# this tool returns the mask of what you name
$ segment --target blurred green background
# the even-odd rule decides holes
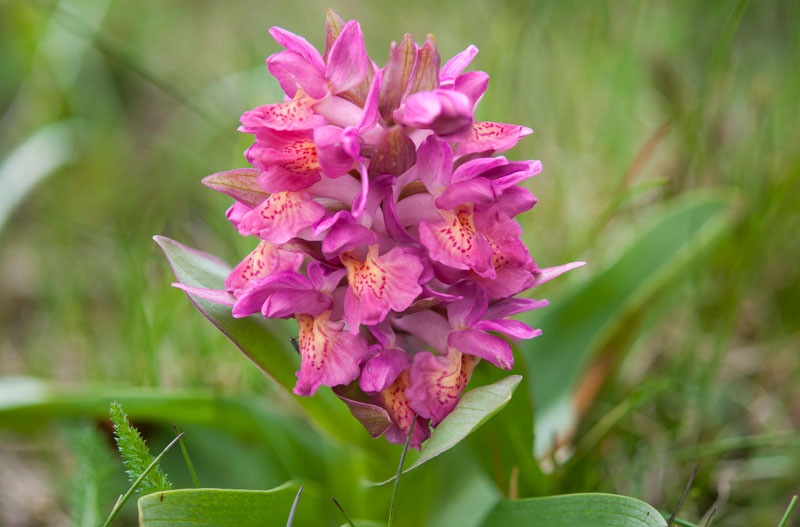
[[[238,236],[223,217],[229,201],[199,183],[206,174],[241,166],[250,137],[235,132],[242,111],[281,99],[263,61],[279,48],[266,33],[273,24],[297,32],[322,48],[326,8],[360,21],[371,57],[382,66],[390,43],[410,31],[419,43],[433,32],[445,59],[474,42],[481,51],[471,67],[487,71],[493,79],[478,111],[481,119],[525,124],[535,129],[508,157],[541,159],[546,170],[529,183],[540,203],[521,218],[529,247],[541,267],[581,259],[590,265],[533,293],[554,299],[611,263],[664,202],[709,190],[731,196],[733,221],[725,236],[645,307],[593,392],[576,435],[579,439],[647,381],[664,378],[670,388],[649,397],[610,428],[551,490],[613,492],[631,495],[668,511],[676,502],[694,465],[700,469],[681,516],[697,521],[715,505],[717,525],[776,525],[800,479],[800,220],[800,2],[687,1],[617,2],[495,0],[455,2],[276,1],[144,0],[65,0],[55,3],[0,0],[0,372],[4,378],[33,377],[76,386],[187,388],[266,401],[272,385],[172,288],[169,268],[151,238],[160,233],[236,263],[253,243]],[[68,522],[70,477],[80,468],[69,448],[77,440],[43,425],[24,430],[0,423],[0,525],[53,525]],[[218,467],[208,476],[230,486],[263,485],[254,472]],[[599,295],[591,300],[593,310],[615,309]],[[0,398],[14,400],[14,385],[6,382]],[[220,450],[231,441],[222,435],[214,440]],[[232,464],[254,463],[242,454]]]

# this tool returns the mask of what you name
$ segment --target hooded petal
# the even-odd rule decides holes
[[[360,148],[357,128],[351,127],[343,129],[337,126],[330,125],[317,127],[313,133],[314,140],[317,150],[318,161],[324,174],[331,178],[337,178],[347,173],[353,168],[355,161],[359,154]]]
[[[366,76],[370,63],[366,50],[360,26],[357,21],[349,21],[345,25],[331,47],[325,71],[325,78],[332,93],[337,94],[343,92],[356,86],[362,82]]]
[[[298,395],[313,395],[320,385],[333,386],[348,384],[357,378],[360,372],[359,365],[368,352],[367,345],[363,337],[343,331],[343,323],[330,321],[330,311],[316,317],[300,314],[296,316],[299,330],[298,345],[301,357],[301,367],[297,373],[298,379],[293,392]]]
[[[362,390],[366,392],[379,392],[389,387],[396,380],[400,373],[408,369],[411,365],[411,361],[408,355],[405,351],[395,348],[383,349],[374,356],[368,359],[363,365],[359,384]]]
[[[268,70],[278,81],[284,92],[290,97],[295,97],[300,89],[315,99],[323,99],[329,92],[324,77],[324,70],[309,61],[301,54],[291,51],[283,51],[272,55],[267,60]]]
[[[457,140],[469,133],[473,123],[473,103],[467,95],[453,90],[435,89],[437,90],[416,93],[408,97],[403,105],[393,113],[395,121],[414,128],[432,130],[437,136],[447,139]]]

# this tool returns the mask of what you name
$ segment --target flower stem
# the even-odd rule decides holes
[[[397,473],[395,478],[390,506],[389,515],[387,523],[387,527],[392,527],[393,523],[396,504],[397,493],[405,459],[413,432],[416,421],[416,416],[414,416],[402,451],[398,467]]]

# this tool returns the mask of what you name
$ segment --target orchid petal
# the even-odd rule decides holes
[[[414,128],[433,130],[439,137],[457,140],[470,132],[473,122],[472,110],[473,105],[468,96],[457,91],[437,89],[433,91],[421,92],[409,96],[401,107],[393,113],[395,121]]]
[[[396,348],[380,350],[380,352],[366,361],[362,367],[362,371],[359,383],[362,390],[366,392],[379,392],[389,387],[396,380],[400,373],[409,368],[411,364],[410,356],[404,351]]]
[[[464,330],[453,332],[448,339],[448,345],[452,348],[456,349],[462,353],[484,359],[496,366],[502,369],[511,369],[514,363],[514,359],[512,350],[508,342],[501,338],[487,333],[483,331],[472,329]]]
[[[408,369],[400,374],[393,384],[379,394],[382,405],[386,408],[392,419],[394,426],[387,429],[385,435],[386,439],[395,444],[403,444],[406,440],[412,424],[416,418],[416,423],[409,444],[414,448],[419,449],[423,441],[430,437],[430,432],[427,419],[417,416],[410,404],[406,394],[409,384],[409,378]]]
[[[579,261],[557,266],[538,270],[535,274],[536,275],[533,286],[537,286],[542,284],[573,269],[586,265],[586,262]]]
[[[297,236],[300,231],[311,226],[322,218],[326,213],[325,208],[312,200],[308,192],[276,192],[256,208],[245,214],[238,226],[239,232],[245,236],[255,234],[267,241],[276,244],[282,244]]]
[[[356,86],[364,80],[370,63],[367,54],[360,26],[357,21],[348,21],[331,47],[325,72],[325,77],[332,93],[337,94],[343,92]]]
[[[247,133],[256,133],[259,129],[268,128],[275,130],[298,130],[313,129],[326,123],[324,117],[315,113],[312,107],[316,100],[306,96],[300,96],[290,101],[277,104],[264,105],[245,112],[240,119],[242,125],[238,130]]]
[[[523,126],[492,122],[475,122],[472,127],[468,135],[459,142],[456,148],[456,154],[463,155],[485,152],[503,152],[515,146],[520,139],[532,133],[531,129]]]
[[[431,419],[431,424],[435,426],[455,408],[459,398],[470,378],[478,359],[473,356],[463,354],[457,350],[450,348],[445,355],[436,356],[429,352],[420,352],[415,355],[409,373],[409,384],[405,392],[411,407],[420,416]]]
[[[457,77],[455,81],[454,89],[458,92],[462,93],[467,96],[473,109],[486,90],[489,82],[489,76],[486,72],[478,71],[471,71]]]
[[[359,335],[353,335],[343,330],[343,323],[331,321],[329,313],[323,313],[316,317],[300,314],[296,317],[299,329],[298,344],[301,357],[301,366],[297,374],[298,378],[293,392],[298,395],[313,395],[320,385],[333,386],[348,384],[357,378],[360,372],[359,365],[368,352],[366,341]]]
[[[324,76],[324,70],[306,60],[302,55],[292,51],[284,51],[271,55],[267,60],[268,70],[278,81],[284,92],[290,97],[295,97],[300,88],[311,97],[315,99],[322,99],[327,95],[328,91]]]
[[[396,247],[382,256],[378,256],[378,247],[373,244],[363,262],[346,253],[339,257],[348,271],[348,281],[350,286],[345,294],[345,317],[352,332],[357,332],[360,324],[372,325],[381,322],[391,309],[398,313],[408,308],[423,290],[418,283],[423,267],[418,258],[409,249]]]
[[[287,270],[297,271],[302,263],[304,257],[300,254],[281,250],[278,245],[262,240],[253,251],[246,257],[230,272],[225,281],[225,288],[236,295],[238,291],[245,289],[254,281],[264,278],[274,273]]]
[[[439,74],[442,87],[445,87],[445,83],[454,81],[472,61],[479,51],[477,47],[473,45],[470,45],[463,51],[457,54],[445,63],[442,67]]]
[[[430,310],[426,310],[393,319],[393,325],[397,328],[407,332],[419,338],[438,352],[444,354],[447,349],[447,337],[451,331],[451,327],[446,318],[440,314]]]
[[[313,133],[314,143],[317,148],[317,154],[320,166],[326,176],[334,179],[342,176],[351,170],[358,155],[360,147],[358,137],[358,130],[352,127],[344,129],[330,125],[317,127]]]
[[[234,296],[230,292],[223,290],[219,290],[197,287],[177,282],[170,284],[175,288],[180,289],[189,294],[198,298],[211,301],[219,304],[233,306],[236,300]]]
[[[495,278],[495,271],[491,261],[493,252],[487,241],[475,228],[471,206],[460,207],[454,214],[448,211],[440,211],[444,221],[436,223],[421,222],[419,227],[420,241],[430,252],[431,259],[456,269],[474,270],[478,275],[490,278]]]
[[[483,320],[475,324],[472,328],[486,331],[490,331],[502,333],[509,337],[519,339],[531,339],[541,335],[542,331],[539,329],[534,329],[521,321],[513,320]]]

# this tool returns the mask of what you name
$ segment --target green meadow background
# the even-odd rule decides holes
[[[572,392],[581,416],[569,440],[533,469],[532,458],[500,462],[524,468],[519,496],[595,491],[630,495],[670,514],[695,468],[697,473],[679,517],[699,525],[714,511],[714,526],[776,525],[800,485],[800,3],[789,1],[584,1],[576,0],[358,1],[64,0],[59,2],[0,0],[0,525],[90,525],[98,513],[102,520],[127,485],[103,421],[110,396],[120,400],[153,446],[160,451],[180,425],[204,486],[267,489],[303,473],[325,497],[336,496],[354,516],[381,520],[389,490],[364,488],[362,480],[389,477],[401,450],[397,446],[367,446],[386,458],[378,470],[345,456],[322,467],[305,467],[297,438],[306,437],[312,451],[317,437],[267,379],[196,311],[181,292],[169,286],[174,277],[151,236],[161,234],[237,263],[252,247],[223,218],[230,200],[201,186],[201,177],[242,165],[250,137],[236,132],[240,113],[255,106],[280,101],[281,93],[266,71],[264,59],[279,49],[266,32],[277,24],[323,47],[326,8],[360,21],[371,57],[382,66],[390,43],[411,32],[420,43],[432,32],[445,60],[474,42],[481,51],[471,67],[489,72],[492,79],[478,110],[479,119],[525,124],[536,131],[507,156],[542,160],[545,172],[528,182],[540,203],[521,217],[526,242],[541,267],[582,259],[589,264],[531,293],[554,304],[579,290],[582,309],[530,316],[548,338],[526,344],[525,357],[545,356],[550,365],[578,379]],[[399,522],[456,526],[478,495],[514,493],[508,474],[495,472],[481,433],[408,476],[399,496]],[[685,202],[714,199],[724,204],[714,236],[671,230],[667,211]],[[530,433],[527,388],[516,391],[514,402],[483,428],[518,422]],[[201,410],[219,399],[248,407],[248,418],[203,416]],[[179,455],[165,467],[177,486],[191,486]],[[689,257],[663,271],[682,240],[690,240]],[[569,336],[585,361],[558,360]],[[117,524],[136,525],[136,507],[129,503]],[[372,442],[360,428],[343,425],[359,444]],[[449,501],[446,490],[466,483],[479,482]],[[595,316],[608,318],[602,338],[596,338]],[[272,431],[287,439],[263,446]],[[536,360],[526,365],[535,380]]]

